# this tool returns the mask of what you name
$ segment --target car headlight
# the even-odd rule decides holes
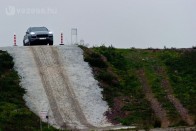
[[[35,33],[34,32],[30,32],[31,35],[35,35]]]
[[[54,33],[50,31],[49,34],[53,34]]]

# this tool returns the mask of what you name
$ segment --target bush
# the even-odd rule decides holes
[[[0,62],[0,71],[1,73],[3,69],[12,69],[14,65],[13,60],[13,59],[7,52],[1,51],[0,54],[0,59],[1,57]]]
[[[104,57],[97,53],[93,52],[90,56],[88,54],[87,58],[86,56],[84,60],[87,62],[89,62],[90,66],[94,67],[105,68],[107,67],[107,63],[106,65]]]

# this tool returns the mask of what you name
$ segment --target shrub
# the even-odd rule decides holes
[[[6,69],[12,69],[14,65],[13,60],[13,59],[7,52],[1,51],[0,56],[1,60],[0,58],[0,69],[2,72],[3,68]]]
[[[84,60],[88,62],[89,62],[89,64],[93,67],[106,68],[107,67],[107,63],[106,65],[104,57],[97,53],[93,52],[91,55],[91,56],[84,57],[86,58]]]

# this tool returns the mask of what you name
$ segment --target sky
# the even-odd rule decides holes
[[[44,26],[54,33],[54,45],[60,45],[60,34],[63,33],[64,39],[64,44],[71,44],[71,28],[77,28],[78,32],[77,40],[79,43],[82,39],[86,45],[93,46],[105,45],[107,46],[112,45],[117,48],[129,48],[133,47],[140,48],[162,48],[165,46],[169,48],[171,47],[182,48],[188,48],[196,45],[196,0],[40,0],[7,0],[0,3],[0,47],[9,46],[13,46],[13,37],[16,33],[18,47],[23,45],[23,38],[28,27],[39,26]],[[72,35],[72,42],[76,42],[76,36]]]

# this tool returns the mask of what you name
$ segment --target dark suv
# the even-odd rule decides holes
[[[24,35],[23,44],[24,46],[37,45],[53,45],[53,33],[50,31],[45,27],[32,27],[28,28],[28,29],[25,36]]]

